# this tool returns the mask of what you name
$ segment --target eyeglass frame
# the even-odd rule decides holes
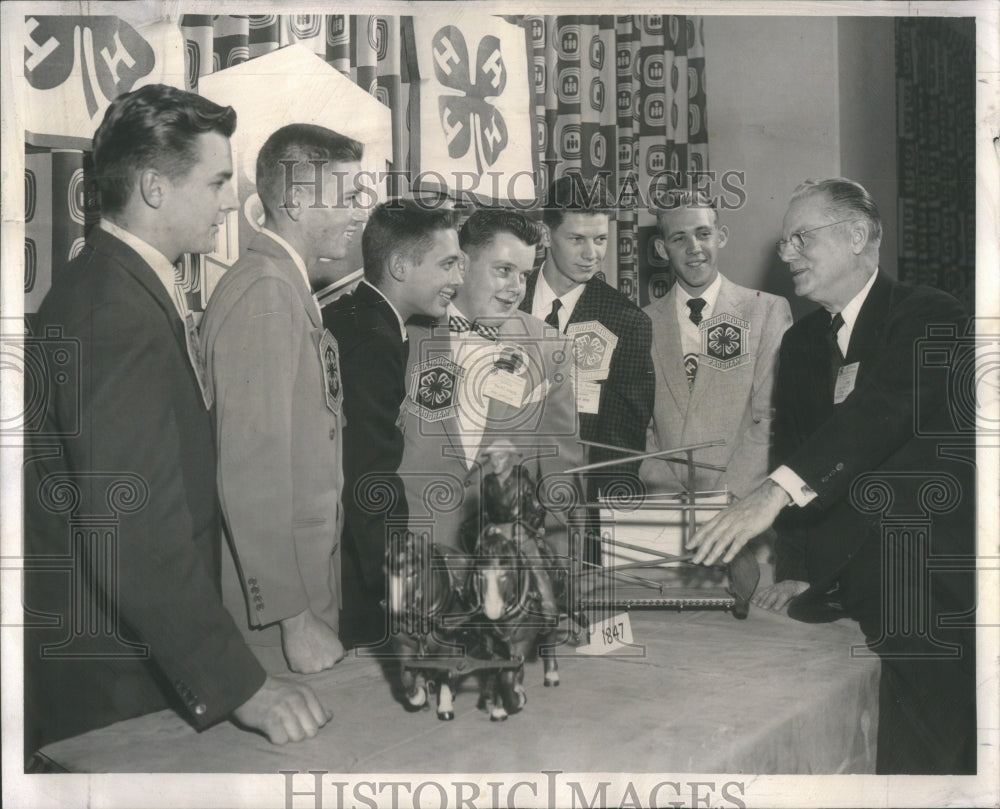
[[[778,255],[780,256],[783,250],[785,245],[791,245],[800,255],[805,247],[805,242],[802,236],[815,231],[856,220],[856,217],[847,219],[838,221],[802,231],[798,231],[791,234],[788,239],[780,239],[775,244]],[[800,247],[796,243],[796,239],[801,245]]]

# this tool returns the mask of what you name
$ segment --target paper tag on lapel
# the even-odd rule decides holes
[[[854,389],[859,368],[860,362],[854,362],[841,367],[838,372],[835,384],[834,397],[834,404],[838,404],[844,401]]]
[[[521,407],[524,396],[526,381],[524,376],[519,376],[508,371],[494,368],[492,372],[487,376],[483,383],[482,391],[485,396],[499,401],[516,408]]]

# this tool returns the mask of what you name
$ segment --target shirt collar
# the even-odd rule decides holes
[[[553,301],[558,297],[562,304],[560,315],[565,311],[567,319],[571,314],[585,289],[586,284],[580,284],[561,296],[556,295],[545,278],[543,272],[547,259],[539,271],[536,283],[535,297],[532,303],[532,312],[536,317],[543,318],[549,314]]]
[[[404,342],[408,339],[404,321],[399,312],[392,302],[388,299],[380,289],[369,282],[365,279],[361,279],[360,284],[364,284],[384,300],[389,305],[397,320],[400,329],[401,337]]]
[[[877,277],[878,272],[877,270],[871,274],[866,284],[844,308],[840,313],[844,321],[846,335],[849,336],[852,332],[855,323],[862,307]]]
[[[687,317],[688,313],[687,301],[696,297],[698,297],[706,301],[706,305],[703,310],[703,317],[707,317],[714,307],[720,291],[722,282],[722,275],[718,273],[712,283],[700,294],[696,296],[690,294],[679,283],[675,281],[677,292],[677,311]]]
[[[144,240],[106,218],[102,218],[100,224],[101,228],[133,249],[150,267],[163,285],[183,321],[186,314],[186,303],[183,309],[176,293],[177,274],[174,265],[157,249]]]

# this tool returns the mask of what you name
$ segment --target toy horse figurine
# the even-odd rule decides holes
[[[527,700],[523,682],[523,662],[533,651],[539,639],[549,635],[559,619],[554,604],[541,595],[552,590],[547,571],[527,556],[522,548],[534,542],[534,537],[522,522],[499,525],[488,524],[482,532],[475,557],[476,568],[472,586],[472,598],[485,620],[474,625],[482,631],[484,654],[513,662],[515,667],[487,673],[481,678],[481,704],[489,713],[492,721],[501,721],[522,709]],[[558,685],[558,671],[552,643],[540,646],[546,685]]]
[[[428,706],[428,671],[438,694],[437,716],[440,720],[454,719],[452,692],[455,657],[464,654],[469,633],[462,626],[469,613],[464,598],[469,567],[466,556],[455,552],[445,554],[430,542],[429,536],[417,537],[407,532],[391,538],[388,550],[388,610],[394,649],[400,660],[407,710],[419,710]]]

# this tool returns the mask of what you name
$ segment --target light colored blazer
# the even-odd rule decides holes
[[[208,304],[200,329],[208,381],[214,390],[219,494],[235,564],[223,553],[223,595],[251,643],[272,646],[281,644],[276,622],[308,609],[338,631],[342,472],[339,361],[327,370],[331,357],[320,357],[320,344],[327,333],[299,270],[285,250],[266,235],[256,234],[243,257],[222,277]],[[337,345],[330,335],[324,345]]]
[[[447,395],[436,401],[428,394],[448,389],[440,376],[443,361],[452,358],[452,341],[446,325],[410,322],[407,327],[411,344],[407,367],[407,393],[400,416],[404,437],[404,452],[399,472],[407,498],[410,529],[418,533],[431,530],[434,541],[458,549],[459,527],[465,518],[479,513],[482,464],[468,464],[454,409],[449,410]],[[578,432],[574,386],[575,370],[571,341],[535,317],[518,311],[502,322],[498,346],[520,348],[526,381],[523,401],[519,407],[491,398],[480,446],[483,450],[502,436],[514,445],[536,484],[545,478],[544,491],[550,492],[550,502],[565,496],[578,502],[581,494],[577,475],[565,475],[565,470],[583,463],[582,446],[577,442]],[[550,507],[545,532],[557,552],[564,554],[568,546],[565,528],[566,513]],[[477,376],[489,372],[489,367],[465,370]]]
[[[724,472],[699,468],[695,481],[697,491],[728,489],[740,498],[760,483],[768,472],[768,456],[773,415],[772,397],[778,351],[782,336],[792,322],[789,304],[784,298],[742,287],[722,277],[721,286],[711,317],[702,323],[702,352],[706,351],[706,333],[723,338],[712,341],[713,358],[701,353],[693,390],[688,388],[676,308],[677,286],[644,309],[653,322],[652,354],[656,379],[654,412],[647,433],[647,452],[724,438],[725,445],[695,452],[695,460],[726,468]],[[649,491],[677,492],[687,490],[686,466],[655,459],[644,461],[639,472]],[[721,334],[706,326],[719,317],[724,328]],[[740,347],[726,360],[726,345],[734,346],[737,339]]]

